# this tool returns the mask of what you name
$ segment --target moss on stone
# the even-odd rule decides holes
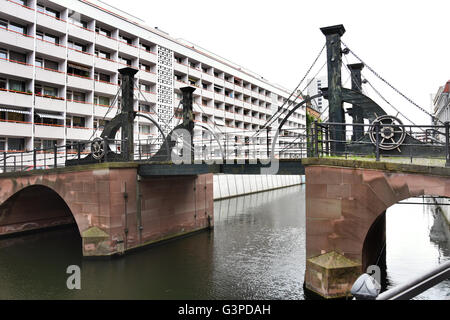
[[[84,238],[109,238],[109,235],[98,227],[92,227],[86,230],[81,233],[83,239]]]
[[[349,259],[342,255],[334,251],[317,256],[308,259],[309,262],[317,265],[325,269],[350,268],[353,267],[358,267],[362,264]]]

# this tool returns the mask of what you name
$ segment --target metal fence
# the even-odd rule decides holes
[[[370,124],[360,124],[324,123],[315,122],[313,126],[308,130],[309,152],[308,156],[319,157],[355,157],[374,158],[375,162],[383,158],[392,160],[407,159],[411,164],[416,159],[421,159],[440,160],[443,165],[450,166],[450,154],[449,150],[450,140],[449,138],[450,126],[448,122],[443,125],[404,125],[400,123],[393,124],[377,122]]]

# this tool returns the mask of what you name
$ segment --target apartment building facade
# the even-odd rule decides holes
[[[120,111],[120,77],[117,69],[127,67],[136,68],[135,110],[155,118],[167,134],[179,120],[176,112],[181,98],[180,88],[188,85],[196,87],[194,94],[194,109],[196,125],[194,140],[207,139],[209,129],[225,135],[227,141],[242,142],[256,134],[280,107],[287,108],[290,103],[285,103],[290,91],[270,83],[258,75],[185,41],[174,39],[162,31],[145,26],[143,22],[101,2],[78,0],[0,0],[0,149],[9,152],[62,145],[79,141],[88,141],[100,135],[105,125]],[[300,108],[289,120],[281,136],[279,146],[287,145],[306,126],[305,108]],[[158,141],[158,130],[148,119],[138,117],[135,124],[135,140]],[[259,139],[256,143],[262,145],[256,156],[266,155],[265,145]],[[293,155],[288,149],[279,149],[280,156],[289,157]],[[271,138],[281,118],[272,125]]]
[[[450,121],[450,80],[443,86],[439,87],[439,88],[433,99],[433,108],[432,112],[435,119],[439,119],[443,123]],[[438,124],[437,121],[435,121],[435,124]]]
[[[307,92],[308,96],[312,96],[317,94],[321,92],[321,88],[323,87],[327,87],[328,85],[327,77],[325,76],[321,76],[323,77],[318,77],[310,79],[308,79],[308,83]],[[324,110],[326,110],[328,106],[328,100],[327,100],[322,97],[318,97],[320,98],[315,99],[311,105],[311,108],[318,112],[320,114],[324,112]],[[325,114],[322,116],[326,116]]]

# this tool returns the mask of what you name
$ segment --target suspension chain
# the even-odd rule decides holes
[[[356,58],[362,63],[364,64],[366,68],[370,71],[377,77],[405,99],[413,105],[429,116],[434,118],[434,116],[423,108],[421,107],[411,99],[409,98],[392,85],[380,75],[372,68],[368,65],[357,55],[343,42],[341,40],[341,42],[349,51]],[[435,119],[440,122],[443,123],[443,122],[436,118]]]
[[[279,118],[279,116],[284,113],[283,108],[288,101],[289,103],[288,107],[292,105],[296,101],[298,97],[295,98],[294,102],[290,102],[290,99],[306,78],[313,68],[322,54],[326,47],[325,43],[319,52],[311,66],[309,68],[304,76],[296,87],[291,93],[288,98],[282,105],[266,122],[253,136],[257,135],[265,128],[270,125],[274,122]],[[280,111],[281,110],[282,111],[280,115],[278,115],[275,119],[273,119]]]

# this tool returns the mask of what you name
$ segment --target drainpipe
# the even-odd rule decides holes
[[[142,242],[142,230],[143,230],[141,213],[142,207],[142,200],[141,185],[141,181],[142,177],[138,174],[137,173],[136,186],[136,215],[138,232],[139,240],[139,244],[143,243]]]

